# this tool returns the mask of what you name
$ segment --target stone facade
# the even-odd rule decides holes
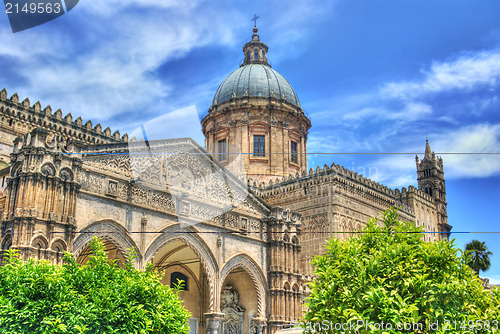
[[[227,100],[215,100],[202,121],[207,151],[190,139],[173,139],[157,141],[129,141],[127,136],[83,121],[79,116],[74,122],[70,113],[63,118],[60,109],[53,113],[49,105],[42,110],[39,101],[32,106],[27,98],[21,104],[16,93],[9,98],[5,89],[0,92],[0,131],[3,191],[0,200],[1,233],[0,240],[1,250],[18,249],[24,258],[43,258],[60,265],[63,251],[70,251],[82,265],[88,260],[90,240],[96,235],[103,240],[109,257],[124,263],[131,248],[138,252],[136,267],[142,269],[149,261],[164,274],[163,283],[170,286],[184,280],[185,286],[180,295],[191,314],[192,333],[239,333],[243,334],[272,333],[299,320],[307,291],[305,283],[313,277],[311,257],[322,253],[325,240],[334,237],[345,239],[363,228],[369,217],[376,216],[391,206],[400,207],[401,218],[425,226],[426,231],[439,232],[423,236],[428,241],[445,238],[451,229],[447,222],[445,184],[442,159],[436,157],[427,142],[425,158],[421,161],[417,158],[418,186],[392,190],[337,164],[307,170],[306,141],[311,122],[298,103],[298,99],[286,80],[267,68],[267,46],[260,41],[255,27],[252,41],[244,46],[245,60],[240,75],[249,70],[260,71],[258,75],[274,75],[263,89],[253,91],[250,73],[248,91],[235,91]],[[246,178],[229,171],[240,153]],[[223,99],[226,92],[218,91],[217,96]],[[277,96],[273,89],[283,93]]]

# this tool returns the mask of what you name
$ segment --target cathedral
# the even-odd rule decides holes
[[[163,284],[173,286],[181,279],[184,283],[179,295],[191,315],[190,323],[191,333],[230,334],[272,334],[297,322],[302,316],[308,281],[313,277],[312,258],[323,252],[325,241],[330,238],[348,238],[363,227],[367,220],[392,206],[399,207],[401,219],[415,222],[430,232],[423,237],[427,241],[448,238],[451,227],[447,221],[447,206],[443,162],[426,143],[424,156],[416,159],[418,187],[391,189],[334,163],[309,169],[307,165],[307,139],[312,120],[302,109],[297,95],[288,81],[268,63],[268,46],[259,40],[258,29],[254,26],[251,40],[243,46],[244,62],[221,83],[208,110],[202,115],[201,126],[205,139],[204,148],[188,137],[149,141],[146,135],[140,140],[83,119],[46,106],[20,99],[17,92],[9,97],[6,88],[0,91],[0,187],[1,251],[17,248],[23,258],[45,259],[60,265],[64,251],[71,252],[79,263],[85,264],[89,256],[89,243],[95,235],[102,239],[109,257],[123,264],[132,248],[138,253],[135,267],[142,270],[149,261],[163,273]]]

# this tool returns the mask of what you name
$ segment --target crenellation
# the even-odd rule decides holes
[[[74,125],[76,125],[76,127],[82,127],[83,123],[83,121],[81,117],[82,116],[78,116],[76,120],[74,121]]]
[[[57,109],[53,116],[56,120],[61,121],[62,119],[62,111],[59,107],[59,109]]]
[[[7,92],[5,88],[1,90],[0,99],[0,113],[6,116],[0,126],[5,131],[9,132],[10,140],[14,140],[16,136],[22,135],[28,131],[30,131],[37,127],[41,127],[53,132],[58,132],[66,136],[70,136],[66,139],[75,139],[90,143],[113,142],[117,142],[124,141],[125,137],[128,141],[128,135],[124,137],[107,135],[103,134],[99,131],[92,130],[92,122],[88,121],[84,126],[80,116],[73,123],[73,116],[69,112],[64,118],[61,109],[52,114],[52,107],[48,104],[42,111],[42,106],[39,100],[30,106],[30,98],[25,98],[22,103],[19,103],[19,97],[17,93],[14,94],[7,100]],[[4,153],[4,160],[9,153],[9,152]]]
[[[68,113],[64,118],[65,122],[69,124],[71,124],[73,121],[73,117],[71,113]]]
[[[52,116],[52,109],[50,105],[47,105],[43,110],[43,115],[46,117],[48,117]]]
[[[29,98],[25,98],[22,103],[22,107],[26,110],[29,110],[31,105],[30,106],[30,102]]]
[[[34,107],[32,107],[35,112],[36,113],[40,113],[41,111],[41,105],[40,101],[38,101],[32,106]]]
[[[111,130],[109,126],[107,127],[106,127],[104,131],[103,130],[104,135],[108,137],[111,136]]]
[[[11,104],[17,107],[19,102],[19,97],[17,93],[17,92],[13,94],[10,98],[10,100]]]

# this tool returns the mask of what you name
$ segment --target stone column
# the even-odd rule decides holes
[[[266,324],[266,319],[264,318],[262,318],[258,317],[260,318],[255,318],[254,321],[255,324],[257,329],[257,334],[263,334],[263,331]]]
[[[207,334],[221,334],[222,332],[222,324],[221,320],[223,319],[224,315],[223,313],[205,313],[205,315],[207,326]]]

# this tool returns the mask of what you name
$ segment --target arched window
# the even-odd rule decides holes
[[[259,53],[257,49],[255,50],[254,51],[254,60],[259,60]]]
[[[171,279],[170,286],[171,288],[175,288],[180,285],[181,285],[180,291],[188,291],[188,277],[182,273],[180,272],[173,272],[171,275]]]
[[[298,149],[297,142],[293,141],[291,141],[291,162],[296,163],[298,162]]]
[[[246,58],[247,61],[250,61],[250,55],[251,55],[250,51],[247,51]]]

